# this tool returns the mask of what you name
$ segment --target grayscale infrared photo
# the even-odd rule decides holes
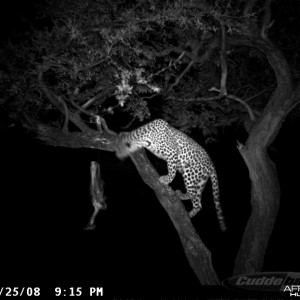
[[[14,297],[128,299],[297,299],[300,295],[300,246],[297,242],[299,201],[300,144],[298,140],[300,123],[300,0],[78,0],[2,0],[0,6],[0,175],[0,234],[1,238],[0,297]]]

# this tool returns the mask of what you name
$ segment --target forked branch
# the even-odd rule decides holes
[[[78,116],[74,114],[67,108],[66,103],[64,103],[62,99],[49,89],[43,80],[43,69],[41,66],[38,70],[38,79],[39,85],[41,89],[47,98],[54,107],[65,116],[64,129],[64,131],[67,131],[67,126],[70,120],[74,125],[75,125],[83,132],[85,132],[89,130],[89,128]]]

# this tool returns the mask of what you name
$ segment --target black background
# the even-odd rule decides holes
[[[68,149],[43,145],[32,135],[17,127],[13,127],[1,132],[2,149],[1,162],[1,193],[0,212],[1,258],[0,281],[13,284],[34,284],[56,286],[101,285],[115,297],[154,295],[164,296],[199,295],[202,290],[187,261],[177,233],[168,216],[157,200],[152,190],[143,183],[130,159],[119,161],[114,154],[98,150],[82,149]],[[203,209],[193,221],[200,236],[211,251],[214,267],[222,280],[230,276],[246,222],[250,212],[250,183],[245,165],[236,148],[236,141],[228,135],[222,141],[207,147],[215,163],[219,176],[222,206],[229,229],[226,233],[220,232],[214,209],[210,183],[206,188],[203,195]],[[281,207],[266,255],[263,271],[299,271],[299,247],[297,243],[299,198],[298,193],[299,147],[295,138],[298,124],[287,121],[278,137],[271,148],[270,154],[277,165],[282,188]],[[89,194],[89,167],[92,160],[99,161],[107,198],[108,210],[100,212],[96,220],[96,228],[93,232],[84,230],[93,211]],[[165,163],[153,158],[154,163],[160,174],[164,174],[166,170]],[[175,185],[180,186],[180,178],[176,178]],[[227,293],[227,290],[214,290],[214,292]],[[185,202],[187,209],[191,209],[190,204]]]
[[[0,161],[1,186],[0,199],[0,231],[1,241],[0,284],[14,286],[41,286],[49,293],[54,292],[54,287],[104,286],[104,293],[113,297],[144,297],[148,295],[159,297],[182,297],[203,295],[203,290],[209,295],[228,296],[231,292],[221,288],[201,288],[186,259],[178,235],[167,214],[156,199],[152,190],[143,183],[130,159],[119,161],[113,153],[87,149],[67,149],[43,145],[23,129],[16,126],[0,131],[1,150]],[[225,134],[222,141],[206,147],[214,162],[219,176],[221,201],[229,231],[223,234],[219,230],[209,183],[203,193],[203,209],[193,221],[198,233],[212,253],[213,264],[221,280],[231,276],[235,258],[250,211],[250,182],[247,169],[236,148],[236,135],[231,132]],[[300,166],[299,121],[288,119],[270,149],[270,155],[277,166],[282,192],[280,210],[266,255],[263,271],[287,271],[300,272],[298,235],[299,225],[299,172]],[[95,231],[84,231],[93,211],[89,193],[89,166],[93,159],[100,163],[107,199],[108,209],[97,216]],[[11,1],[1,7],[1,37],[6,39],[12,31],[25,30],[17,26],[21,16],[32,14],[29,2]],[[153,159],[160,174],[166,174],[166,163]],[[180,179],[176,178],[175,186],[180,184]],[[185,203],[189,211],[189,203]]]

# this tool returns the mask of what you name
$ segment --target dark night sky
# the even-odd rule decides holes
[[[2,153],[0,160],[1,171],[0,234],[2,238],[1,249],[0,282],[14,284],[41,285],[50,287],[55,285],[76,286],[93,284],[103,286],[105,291],[115,297],[155,295],[176,297],[202,294],[202,290],[198,287],[198,283],[188,264],[176,232],[167,215],[155,197],[153,191],[145,186],[130,160],[119,161],[114,154],[101,151],[83,149],[79,150],[56,148],[43,145],[19,128],[13,127],[0,132]],[[236,138],[229,134],[220,142],[206,148],[214,160],[219,174],[222,202],[229,229],[228,233],[222,234],[218,229],[209,184],[204,193],[203,210],[193,222],[200,235],[212,253],[215,268],[222,279],[230,276],[250,206],[249,202],[250,188],[247,170],[236,148]],[[264,271],[300,271],[299,253],[300,248],[297,244],[299,200],[299,172],[300,166],[298,136],[299,121],[288,118],[269,152],[276,163],[282,188],[281,208],[265,259]],[[99,160],[104,181],[108,207],[107,211],[100,213],[96,220],[96,231],[84,231],[92,211],[89,193],[89,165],[91,160]],[[4,39],[14,30],[19,30],[20,15],[33,15],[29,2],[8,1],[9,8],[1,4],[1,34]],[[229,296],[228,291],[215,289],[215,294]],[[159,172],[164,174],[164,165],[157,161]]]
[[[19,1],[14,0],[10,1],[1,1],[0,8],[0,25],[1,25],[0,29],[1,37],[5,39],[10,35],[12,31],[20,31],[24,30],[24,20],[30,19],[33,14],[32,8],[31,1]]]

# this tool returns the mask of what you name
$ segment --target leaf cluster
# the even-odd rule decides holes
[[[1,73],[1,105],[17,104],[17,111],[23,110],[37,118],[48,119],[55,108],[50,104],[41,88],[37,73],[42,70],[42,80],[57,99],[64,99],[69,110],[74,110],[72,103],[83,106],[90,101],[89,111],[105,116],[114,116],[116,112],[126,120],[136,118],[141,121],[154,117],[164,117],[168,120],[177,124],[184,130],[191,128],[200,128],[205,135],[216,134],[216,128],[238,122],[246,113],[244,107],[238,103],[224,99],[205,101],[205,98],[215,96],[209,89],[219,86],[221,71],[219,46],[212,50],[208,59],[204,59],[213,40],[220,37],[220,18],[230,17],[237,22],[226,26],[227,37],[234,36],[240,30],[239,23],[245,21],[241,14],[245,1],[239,0],[193,2],[143,0],[139,1],[77,0],[45,0],[35,2],[35,19],[30,20],[32,25],[29,31],[17,33],[20,38],[13,36],[2,46],[0,59]],[[236,95],[242,99],[253,96],[263,89],[274,85],[274,75],[263,55],[253,48],[242,47],[232,48],[227,43],[228,92]],[[255,13],[248,16],[250,22],[255,22],[260,16],[262,7],[258,7]],[[259,111],[266,101],[261,98],[253,107]],[[58,114],[53,114],[60,123],[64,120]]]

